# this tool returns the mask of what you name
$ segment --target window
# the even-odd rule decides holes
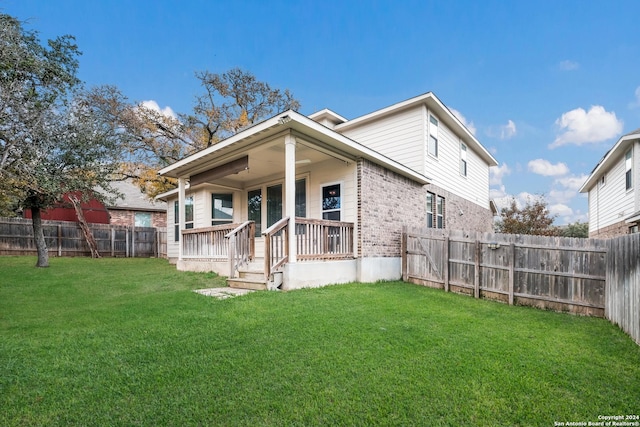
[[[626,172],[625,174],[626,190],[630,190],[632,187],[632,151],[631,149],[626,152],[625,157],[625,168]]]
[[[214,225],[229,224],[233,222],[233,194],[212,194],[212,220],[211,224]]]
[[[606,183],[606,174],[603,174],[598,181],[599,188],[600,187],[604,187]]]
[[[278,184],[273,186],[267,187],[267,227],[269,227],[281,219],[282,219],[282,203],[283,199],[282,194],[282,184]]]
[[[306,179],[303,178],[296,181],[295,186],[295,213],[296,217],[302,217],[302,218],[306,217]]]
[[[262,230],[262,220],[261,216],[262,206],[262,189],[257,189],[248,192],[248,220],[255,222],[255,237],[260,237]]]
[[[134,226],[137,227],[152,227],[152,222],[151,213],[137,212],[136,211],[134,218]]]
[[[430,115],[429,118],[430,122],[429,127],[428,154],[434,157],[438,158],[438,121],[435,117]]]
[[[193,229],[194,227],[194,207],[193,196],[192,196],[185,198],[185,229]]]
[[[322,187],[322,218],[328,220],[341,220],[341,188],[340,184],[333,184]]]
[[[467,175],[467,147],[464,143],[460,143],[460,173],[461,175],[466,177]]]
[[[440,229],[444,228],[444,198],[437,196],[437,222],[436,227]]]
[[[427,227],[429,228],[433,228],[434,212],[434,203],[435,195],[432,193],[427,193]]]
[[[185,229],[190,229],[194,228],[193,209],[193,196],[185,198]],[[179,219],[179,202],[175,200],[174,205],[174,241],[179,241],[180,230]]]

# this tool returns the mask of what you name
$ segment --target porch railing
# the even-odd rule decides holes
[[[354,224],[346,222],[301,218],[296,218],[295,232],[296,236],[296,258],[301,261],[310,260],[331,260],[353,258],[354,249]],[[288,235],[289,216],[282,219],[263,232],[265,239],[265,273],[268,277],[289,260]]]
[[[352,258],[354,253],[353,248],[354,223],[345,222],[304,218],[296,218],[296,233],[297,259],[302,260],[319,260]]]
[[[182,257],[192,259],[214,259],[227,260],[229,249],[228,239],[224,237],[236,228],[239,224],[225,224],[206,228],[188,229],[182,230],[183,250]]]
[[[265,262],[265,275],[267,279],[281,266],[287,262],[288,262],[289,246],[288,237],[288,229],[289,217],[285,217],[275,223],[261,234],[265,237],[265,252],[264,256]]]
[[[225,238],[228,239],[228,252],[230,267],[230,278],[236,278],[236,273],[240,267],[245,266],[255,257],[255,221],[247,221],[238,226],[226,235]]]

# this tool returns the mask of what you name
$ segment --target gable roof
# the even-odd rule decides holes
[[[128,180],[124,181],[114,181],[109,184],[124,196],[118,198],[113,205],[107,206],[108,209],[115,210],[127,210],[150,211],[157,211],[162,212],[166,211],[166,202],[152,202],[145,194],[141,192],[140,188]]]
[[[232,156],[250,147],[254,142],[270,138],[274,138],[287,132],[294,132],[299,135],[312,138],[319,143],[338,151],[354,160],[358,158],[364,158],[422,184],[429,184],[429,179],[425,176],[404,165],[381,154],[303,115],[292,110],[288,110],[252,126],[212,146],[198,152],[160,170],[159,174],[175,178],[194,175],[207,169],[209,164],[225,156]]]
[[[459,119],[445,106],[433,92],[428,92],[423,94],[378,110],[351,120],[335,125],[335,131],[341,132],[382,118],[416,106],[424,104],[430,110],[436,113],[440,120],[446,124],[451,129],[472,149],[490,166],[497,166],[498,162],[484,147]]]
[[[628,148],[635,140],[640,139],[640,129],[635,130],[622,136],[610,150],[606,152],[592,171],[590,175],[582,186],[579,191],[581,193],[586,193],[596,184],[600,177],[610,169],[621,155],[628,150]]]

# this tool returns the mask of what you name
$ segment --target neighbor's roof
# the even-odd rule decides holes
[[[607,172],[628,149],[631,144],[636,140],[640,138],[640,129],[635,130],[622,136],[610,150],[603,156],[580,189],[579,192],[584,193],[589,191],[597,182],[602,175]]]
[[[117,199],[114,204],[108,206],[108,209],[133,210],[156,211],[166,211],[166,203],[162,201],[151,201],[145,194],[141,192],[140,188],[128,180],[126,181],[115,181],[111,182],[111,186],[113,187],[124,196]]]

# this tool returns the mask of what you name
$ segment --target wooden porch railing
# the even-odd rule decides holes
[[[248,264],[255,256],[255,221],[246,221],[224,236],[228,240],[230,271],[230,278],[235,278],[239,268]]]
[[[285,217],[274,224],[262,233],[265,239],[265,252],[264,256],[265,260],[265,277],[268,279],[277,269],[288,261],[289,248],[288,241],[288,229],[289,217]]]
[[[198,259],[197,258],[226,260],[228,255],[228,240],[224,238],[228,233],[236,228],[239,224],[225,224],[206,228],[188,229],[182,230],[183,258]]]
[[[321,260],[351,258],[353,257],[354,224],[346,222],[323,220],[304,218],[296,218],[296,233],[297,259],[302,260]]]
[[[352,258],[354,251],[354,224],[345,222],[304,218],[296,218],[296,258],[302,261],[309,260],[331,260]],[[267,278],[289,260],[288,233],[289,216],[282,219],[263,232],[265,239],[265,274]]]

